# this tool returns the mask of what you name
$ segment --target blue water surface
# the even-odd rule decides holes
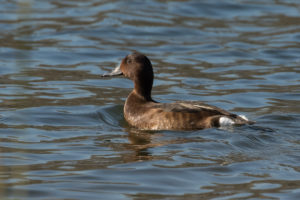
[[[148,0],[144,1],[98,0],[82,1],[65,0],[33,1],[3,0],[0,9],[0,199],[68,199],[72,200],[87,199],[133,199],[137,200],[150,199],[223,199],[299,199],[300,193],[300,124],[300,2],[296,0],[203,0]],[[185,100],[203,101],[238,114],[242,114],[255,121],[256,125],[192,131],[141,131],[128,125],[123,116],[123,104],[133,85],[130,80],[120,77],[111,79],[99,77],[114,68],[122,58],[134,50],[142,52],[151,59],[155,74],[153,97],[156,101],[166,102]]]

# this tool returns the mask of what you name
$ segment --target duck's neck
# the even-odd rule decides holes
[[[137,81],[135,81],[134,86],[134,91],[136,95],[137,95],[142,99],[146,101],[153,101],[151,97],[152,84],[152,82],[150,86],[150,84],[145,85],[147,84],[142,84]]]

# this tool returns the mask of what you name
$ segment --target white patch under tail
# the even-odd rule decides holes
[[[234,124],[234,121],[231,119],[225,116],[223,116],[219,118],[219,123],[221,127],[224,126],[229,126]]]
[[[234,121],[234,119],[232,119],[226,116],[223,116],[219,118],[219,123],[220,127],[229,126],[236,124],[240,124],[239,123],[238,121]],[[248,118],[247,117],[243,115],[239,115],[239,117],[248,122],[249,122]]]

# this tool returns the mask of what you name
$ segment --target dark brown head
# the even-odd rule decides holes
[[[147,100],[151,100],[151,93],[153,82],[154,77],[153,72],[152,65],[149,59],[144,55],[140,53],[136,52],[133,53],[128,55],[121,61],[120,65],[109,74],[105,75],[106,76],[120,75],[122,74],[126,77],[130,79],[134,82],[134,88],[135,92],[143,98]]]

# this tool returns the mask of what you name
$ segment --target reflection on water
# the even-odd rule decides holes
[[[98,199],[100,195],[104,199],[298,199],[300,183],[299,168],[300,96],[299,84],[300,42],[300,3],[296,0],[241,1],[151,0],[143,2],[137,1],[79,1],[67,0],[62,1],[6,0],[1,2],[0,13],[0,187],[0,199]],[[245,115],[258,122],[253,126],[233,127],[225,130],[213,129],[192,132],[154,131],[140,131],[128,126],[123,117],[123,104],[132,86],[131,81],[122,78],[102,79],[99,75],[111,70],[122,58],[133,50],[138,50],[148,55],[153,62],[155,74],[153,96],[155,100],[165,102],[177,100],[200,100]]]

